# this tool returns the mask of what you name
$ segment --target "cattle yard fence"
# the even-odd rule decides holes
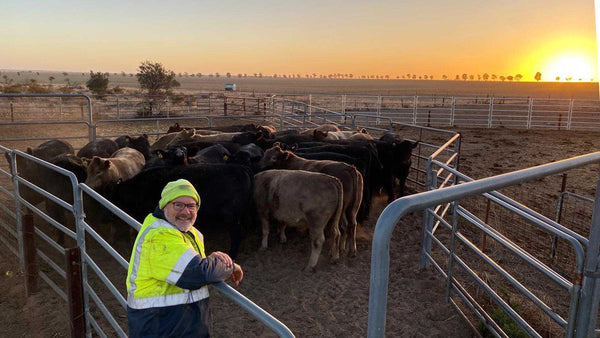
[[[264,101],[266,108],[264,113],[256,114],[246,111],[246,115],[235,115],[229,114],[225,117],[222,111],[216,115],[200,115],[186,116],[182,113],[170,111],[168,118],[162,115],[139,117],[124,114],[108,113],[97,114],[93,104],[86,105],[86,101],[93,102],[83,95],[62,97],[58,95],[41,96],[32,100],[32,96],[0,96],[0,100],[12,98],[25,108],[27,100],[34,115],[30,118],[22,113],[13,115],[10,122],[5,119],[0,120],[2,151],[13,157],[20,156],[29,161],[37,161],[24,153],[12,150],[26,145],[33,146],[41,141],[55,137],[66,138],[77,148],[97,137],[112,137],[124,134],[137,135],[145,133],[157,138],[166,132],[167,127],[178,121],[182,126],[213,127],[238,123],[248,123],[271,124],[282,129],[315,127],[324,123],[333,123],[345,129],[365,128],[377,135],[386,132],[391,132],[404,138],[419,142],[419,146],[413,152],[413,165],[409,179],[416,192],[425,190],[427,194],[452,188],[460,181],[471,180],[459,172],[460,134],[446,130],[400,122],[393,117],[364,113],[339,112],[300,101],[273,97]],[[496,234],[505,231],[511,232],[505,228],[493,231],[486,227],[474,217],[469,215],[466,206],[470,203],[467,198],[458,203],[440,202],[433,209],[429,208],[424,220],[424,243],[431,243],[424,247],[423,266],[430,264],[437,268],[449,283],[448,289],[471,302],[464,305],[475,313],[469,319],[483,322],[485,327],[501,337],[501,331],[484,309],[495,301],[513,317],[514,311],[507,310],[505,306],[508,302],[501,303],[488,288],[474,280],[469,286],[476,284],[488,294],[487,303],[479,309],[475,298],[469,298],[473,293],[478,295],[483,292],[479,289],[459,294],[457,290],[463,285],[453,283],[478,269],[465,268],[466,272],[457,272],[458,268],[440,268],[463,262],[455,258],[459,257],[455,247],[458,242],[466,237],[466,233],[485,232],[485,236],[481,235],[479,247],[493,241],[501,243],[493,248],[504,245],[512,249],[516,245]],[[57,269],[63,263],[50,263],[50,257],[59,256],[54,261],[62,262],[65,258],[61,257],[76,255],[70,252],[65,256],[58,250],[50,249],[55,253],[45,253],[38,249],[34,249],[35,254],[26,254],[26,246],[20,243],[14,244],[22,233],[24,238],[30,238],[34,232],[47,246],[56,248],[48,240],[49,236],[36,228],[32,231],[18,230],[30,221],[23,221],[27,216],[18,217],[17,212],[21,207],[18,186],[26,186],[34,189],[29,182],[0,169],[0,193],[0,211],[2,215],[0,225],[7,236],[0,236],[0,241],[18,257],[23,264],[30,260],[35,261],[35,257],[46,263],[48,272],[42,271],[49,277],[40,277],[47,282],[59,280],[68,273],[63,268]],[[107,282],[108,276],[103,267],[96,263],[104,259],[92,259],[90,252],[108,257],[116,262],[117,268],[107,268],[116,275],[124,273],[122,255],[121,260],[109,249],[103,247],[107,244],[99,240],[105,236],[94,236],[94,227],[87,224],[85,218],[79,222],[88,246],[80,259],[90,265],[91,273],[83,271],[88,278],[87,287],[108,289],[113,296],[108,300],[99,300],[99,293],[94,294],[88,291],[85,302],[93,306],[86,315],[93,316],[91,320],[84,324],[93,326],[95,330],[114,326],[109,317],[113,311],[122,311],[122,301]],[[369,336],[379,336],[381,320],[385,323],[385,307],[378,294],[374,295],[372,285],[369,306]],[[566,244],[575,253],[568,257],[580,257],[572,238],[585,243],[584,236],[574,236],[573,232],[553,230],[549,243],[556,237],[558,251]],[[555,284],[574,293],[577,284],[573,276],[562,277],[565,271],[555,267],[565,260],[557,259],[553,265],[551,276],[561,276]],[[24,204],[22,205],[50,224],[49,229],[68,229],[63,225],[53,224],[36,206]],[[43,107],[48,106],[56,107],[58,98],[64,104],[71,103],[78,109],[61,108],[60,113],[45,111]],[[564,332],[573,327],[572,320],[562,318],[568,316],[546,314],[562,328],[567,321],[568,328]],[[493,274],[497,265],[491,264],[492,269],[485,269],[484,274],[486,282],[501,280],[502,276]],[[484,194],[482,198],[490,200],[516,214],[513,207],[504,207],[508,202],[497,202],[500,198],[490,191],[489,196]],[[381,229],[380,222],[389,222],[390,207],[398,205],[402,198],[386,208],[377,223],[377,227]],[[543,219],[546,225],[535,224],[539,229],[558,228],[556,224],[561,222]],[[85,196],[93,196],[93,191],[79,183],[76,188]],[[455,222],[459,226],[466,226],[469,231],[451,231],[447,227]],[[379,235],[375,235],[373,242],[373,251],[381,252]],[[377,280],[381,280],[386,273],[379,269],[383,265],[380,260],[377,264]],[[469,316],[464,309],[459,307],[458,302],[448,296],[448,300],[456,306],[460,313]],[[66,241],[77,241],[77,230],[71,232]],[[75,208],[75,204],[69,204],[63,201],[58,203],[68,210]],[[52,287],[62,298],[69,297],[70,293],[58,291],[58,287]],[[449,249],[438,248],[443,241],[450,239]],[[528,257],[534,254],[527,253],[522,244],[518,252]],[[44,126],[48,128],[36,128],[34,133],[25,130],[32,126]],[[407,197],[421,201],[421,193]],[[104,318],[104,324],[94,323],[95,318]],[[78,217],[74,211],[71,215],[74,225]],[[373,254],[372,267],[372,284],[373,281],[375,254]],[[571,207],[564,202],[562,207],[571,212]],[[469,192],[468,196],[480,195],[480,192]],[[528,327],[523,321],[517,320],[518,325]],[[235,293],[225,287],[224,293]],[[480,210],[483,203],[475,201]],[[127,222],[126,215],[118,215]],[[489,254],[484,247],[479,251]],[[456,221],[445,219],[457,217]],[[467,184],[457,184],[458,188]],[[98,250],[90,250],[89,246]],[[18,181],[16,187],[13,181]],[[566,237],[563,233],[571,234]],[[101,302],[107,303],[102,307]]]
[[[389,117],[398,122],[423,126],[444,127],[467,127],[490,128],[500,127],[530,129],[579,130],[598,130],[600,126],[600,100],[535,98],[529,97],[477,97],[441,96],[399,96],[332,94],[289,94],[275,96],[302,102],[309,105],[346,114],[365,114],[380,117]]]
[[[126,337],[124,322],[126,303],[124,291],[116,286],[122,283],[128,268],[128,261],[99,234],[99,229],[88,224],[85,216],[84,197],[98,202],[132,229],[139,230],[141,225],[83,183],[79,183],[73,173],[20,151],[10,149],[0,146],[0,150],[11,158],[11,173],[0,169],[0,174],[13,181],[13,190],[2,188],[2,192],[15,201],[13,208],[9,203],[1,205],[5,213],[0,225],[13,238],[2,238],[2,242],[18,257],[26,273],[27,287],[28,293],[36,289],[38,276],[44,281],[64,300],[69,304],[72,332],[73,336],[89,335],[93,332],[103,337],[116,335],[122,337]],[[36,164],[64,175],[70,182],[72,193],[69,197],[73,202],[67,202],[20,176],[16,164],[17,156],[29,163]],[[281,337],[294,337],[288,328],[268,313],[222,281],[214,287]],[[49,200],[45,203],[56,203],[73,217],[75,232],[69,226],[60,223],[20,196],[19,188],[28,187]],[[53,239],[52,230],[61,232],[67,236],[67,243],[71,247],[65,247]],[[48,222],[50,227],[34,226],[32,214],[24,215],[22,212],[21,205],[40,218],[37,222]],[[100,265],[111,266],[107,259],[112,259],[114,264],[110,270],[103,270]],[[107,327],[100,324],[104,320],[112,330],[110,334],[106,332]],[[45,265],[39,268],[35,258],[41,259]],[[102,289],[109,290],[108,294],[101,295]],[[34,234],[39,238],[34,246]],[[9,224],[16,224],[14,228]]]
[[[521,334],[537,337],[560,335],[582,337],[597,335],[596,323],[599,299],[595,281],[600,275],[598,268],[598,253],[600,238],[600,196],[596,195],[589,236],[585,236],[537,212],[497,191],[521,185],[527,182],[600,162],[600,152],[475,181],[442,162],[433,159],[429,165],[427,191],[398,199],[387,206],[377,221],[372,248],[368,337],[381,337],[385,335],[387,292],[390,271],[389,243],[394,227],[402,222],[402,217],[411,211],[424,210],[422,234],[421,268],[433,266],[446,280],[447,299],[475,330],[500,337]],[[515,238],[503,230],[502,225],[477,215],[481,212],[475,208],[474,198],[483,198],[509,211],[513,218],[524,219],[535,234],[525,238]],[[572,251],[569,271],[555,267],[553,245],[558,239]],[[544,237],[550,245],[544,253],[530,251],[529,246],[537,237]],[[519,331],[507,331],[506,321],[506,317],[518,327]],[[562,199],[557,210],[562,210]],[[460,184],[445,184],[454,181]],[[497,313],[506,313],[503,318]],[[598,179],[596,190],[600,184]]]

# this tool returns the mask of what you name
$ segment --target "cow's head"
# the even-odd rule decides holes
[[[328,132],[329,131],[322,131],[314,129],[313,136],[316,140],[321,141],[325,140],[327,138]]]
[[[259,167],[261,170],[282,168],[292,155],[292,153],[288,151],[284,151],[280,146],[280,144],[276,142],[272,147],[266,150],[264,155],[259,163]]]
[[[106,159],[96,156],[94,156],[89,163],[87,167],[87,178],[85,182],[87,185],[94,189],[101,187],[105,183],[112,181],[114,181],[111,177],[111,164],[110,160]]]

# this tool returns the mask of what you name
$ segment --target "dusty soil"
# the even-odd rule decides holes
[[[371,239],[377,217],[385,205],[384,197],[378,197],[371,218],[360,226],[358,257],[344,259],[336,265],[330,265],[326,256],[322,254],[316,274],[300,271],[307,261],[309,247],[307,234],[291,230],[288,234],[288,244],[279,244],[275,235],[271,236],[269,250],[259,253],[259,236],[257,232],[251,233],[245,241],[238,261],[244,267],[245,277],[238,290],[284,323],[299,337],[366,337],[367,324]],[[390,282],[386,332],[388,337],[467,337],[472,334],[471,329],[445,299],[445,286],[441,277],[434,270],[418,270],[422,214],[417,212],[402,219],[394,231],[391,246]],[[474,178],[482,178],[592,152],[600,147],[600,132],[534,131],[499,129],[490,130],[466,129],[462,132],[461,159],[461,171]],[[68,335],[67,309],[63,301],[41,281],[39,293],[28,298],[24,297],[23,276],[19,273],[15,256],[0,244],[0,336],[39,337],[59,337]],[[276,336],[213,289],[211,293],[215,336],[271,337]],[[569,186],[578,193],[594,196],[597,166],[580,171],[569,177]],[[215,235],[208,245],[208,251],[222,249],[226,240]],[[542,190],[560,188],[560,184],[552,180],[536,186]],[[542,208],[543,201],[534,202],[536,208]],[[124,280],[118,287],[124,291]]]

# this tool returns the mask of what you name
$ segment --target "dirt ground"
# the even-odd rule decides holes
[[[308,235],[292,230],[288,232],[288,244],[279,244],[274,234],[270,239],[270,248],[265,252],[257,251],[260,242],[258,233],[253,233],[245,240],[238,260],[245,272],[244,280],[237,290],[283,322],[299,337],[365,337],[367,327],[371,239],[377,217],[385,205],[385,198],[378,196],[370,218],[360,226],[358,241],[358,257],[344,259],[336,265],[329,264],[327,257],[322,253],[316,274],[301,271],[308,260]],[[470,337],[472,330],[445,299],[445,286],[441,277],[432,270],[419,271],[418,267],[421,232],[422,213],[416,212],[401,220],[394,231],[391,246],[390,287],[388,293],[387,323],[386,334],[390,337]],[[534,131],[499,129],[460,129],[462,135],[460,171],[474,178],[483,178],[592,152],[600,148],[600,132]],[[19,273],[16,258],[4,246],[0,244],[0,336],[29,337],[60,337],[68,335],[67,309],[64,302],[41,281],[39,293],[28,298],[24,297],[23,276]],[[214,334],[218,337],[271,337],[275,335],[213,289],[211,295]],[[576,192],[594,197],[597,165],[569,177],[569,184]],[[209,250],[221,249],[221,239],[217,238],[207,246]],[[119,287],[125,289],[124,282]]]

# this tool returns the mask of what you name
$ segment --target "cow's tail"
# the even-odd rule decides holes
[[[341,217],[343,210],[343,186],[341,182],[338,178],[331,176],[334,180],[331,182],[335,182],[334,186],[335,186],[337,192],[338,200],[337,206],[333,215],[333,217],[331,217],[327,226],[327,232],[329,237],[331,241],[331,256],[334,261],[336,261],[339,259],[340,247],[339,248],[341,235],[339,225]]]

